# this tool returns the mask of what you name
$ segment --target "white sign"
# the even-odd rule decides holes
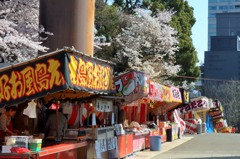
[[[94,112],[92,115],[92,125],[95,126],[96,124],[96,114]]]
[[[114,119],[114,113],[112,111],[111,120],[111,124],[113,125],[115,120]]]
[[[99,153],[106,152],[107,150],[107,143],[106,139],[99,139],[95,141],[95,148],[98,154]]]
[[[113,102],[110,100],[108,100],[96,99],[96,110],[100,112],[111,112],[113,109]]]
[[[116,142],[117,144],[116,139],[115,137],[111,137],[113,138],[108,138],[107,141],[108,146],[108,150],[112,150],[116,148]]]
[[[117,135],[120,135],[125,133],[123,128],[122,124],[115,124],[115,130]]]

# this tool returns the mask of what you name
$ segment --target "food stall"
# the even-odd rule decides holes
[[[220,101],[218,100],[212,100],[213,107],[212,107],[208,113],[209,115],[213,120],[214,129],[218,132],[231,132],[229,131],[232,129],[228,128],[227,121],[223,119],[224,117],[223,111],[223,107]]]
[[[172,86],[166,86],[152,82],[151,84],[150,82],[150,90],[149,99],[151,99],[153,103],[152,102],[152,106],[150,106],[150,110],[152,109],[153,112],[159,113],[155,115],[161,116],[160,117],[158,125],[159,133],[158,133],[162,138],[162,142],[174,140],[178,138],[178,128],[180,128],[180,132],[182,136],[185,126],[185,124],[179,116],[179,113],[173,110],[179,106],[182,102],[182,96],[179,88]]]
[[[205,97],[200,97],[198,98],[192,99],[192,102],[179,108],[181,115],[186,123],[186,130],[185,132],[189,134],[194,134],[198,132],[197,126],[200,125],[199,129],[201,129],[201,132],[198,133],[202,133],[202,123],[204,123],[203,126],[206,122],[206,115],[209,110],[210,110],[210,106],[209,99]]]
[[[127,133],[129,129],[133,131],[133,135],[128,141],[133,140],[132,151],[134,152],[142,150],[149,147],[149,136],[157,135],[161,135],[163,139],[163,142],[166,141],[166,129],[170,129],[166,120],[166,118],[159,122],[159,117],[165,115],[166,117],[166,112],[178,106],[182,102],[180,90],[176,87],[170,87],[158,84],[149,80],[149,76],[143,73],[135,71],[131,71],[115,78],[115,83],[117,94],[118,96],[123,97],[124,101],[120,107],[121,112],[125,113],[124,119],[119,118],[119,124],[120,122]],[[127,152],[125,146],[122,150],[119,145],[119,158],[123,157],[129,154],[121,153],[122,151]],[[121,137],[127,134],[118,135],[119,143],[126,143],[126,137]],[[120,139],[125,141],[121,142]],[[161,124],[162,121],[165,124]]]
[[[126,157],[134,152],[139,151],[145,149],[145,136],[150,133],[145,129],[144,125],[139,125],[145,123],[147,116],[147,104],[141,101],[142,98],[147,96],[149,91],[149,76],[141,72],[135,71],[131,71],[114,78],[117,94],[117,96],[122,97],[124,101],[120,104],[119,110],[120,108],[119,115],[119,124],[125,129],[124,133],[118,135],[119,158]]]
[[[50,103],[54,100],[64,101],[69,100],[79,101],[81,103],[86,103],[94,100],[101,95],[108,95],[115,92],[115,88],[113,82],[113,70],[111,64],[108,62],[91,57],[69,48],[65,48],[39,57],[35,59],[13,65],[0,70],[0,107],[16,104],[24,103],[33,99],[44,99],[45,103]],[[87,158],[87,148],[88,144],[86,140],[87,136],[83,135],[79,132],[82,139],[76,140],[69,140],[60,139],[57,133],[52,144],[47,146],[43,144],[41,150],[41,151],[30,152],[22,154],[13,153],[0,153],[0,158],[19,158],[23,157],[28,158],[52,159],[56,158],[60,159],[71,158],[71,159],[78,158]],[[56,117],[58,113],[58,107],[56,110]],[[77,111],[72,110],[73,114]],[[79,122],[78,127],[82,126]],[[97,133],[101,131],[97,129]],[[85,132],[88,132],[87,128]]]

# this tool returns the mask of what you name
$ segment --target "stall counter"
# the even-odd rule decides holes
[[[18,154],[4,153],[0,153],[0,159],[7,159],[5,158],[14,159],[64,159],[68,158],[75,159],[84,158],[82,159],[87,159],[87,154],[86,150],[87,146],[87,142],[86,141],[78,143],[74,142],[58,144],[53,146],[44,147],[40,152],[25,154]]]
[[[133,152],[138,152],[136,151],[144,150],[145,148],[145,140],[147,139],[145,139],[148,134],[149,136],[149,132],[136,132],[135,134],[134,132],[133,139]]]
[[[43,150],[39,152],[39,159],[65,159],[70,157],[71,159],[86,158],[87,158],[86,147],[87,147],[87,143],[85,140],[84,142],[76,143],[77,142],[68,143],[64,143],[52,146],[49,146],[41,149]]]
[[[124,134],[120,135],[116,138],[118,138],[118,157],[121,158],[131,155],[133,152],[133,134],[131,133],[127,134]]]

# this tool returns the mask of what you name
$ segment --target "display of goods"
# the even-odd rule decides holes
[[[132,121],[129,126],[130,127],[136,127],[134,128],[140,127],[139,123],[134,121]]]

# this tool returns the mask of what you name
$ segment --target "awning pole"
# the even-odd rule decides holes
[[[58,120],[59,120],[58,114],[58,110],[60,105],[60,103],[61,102],[57,101],[56,106],[56,137],[58,141],[59,137],[59,131],[58,133],[59,129],[59,124],[58,126],[59,122]]]

